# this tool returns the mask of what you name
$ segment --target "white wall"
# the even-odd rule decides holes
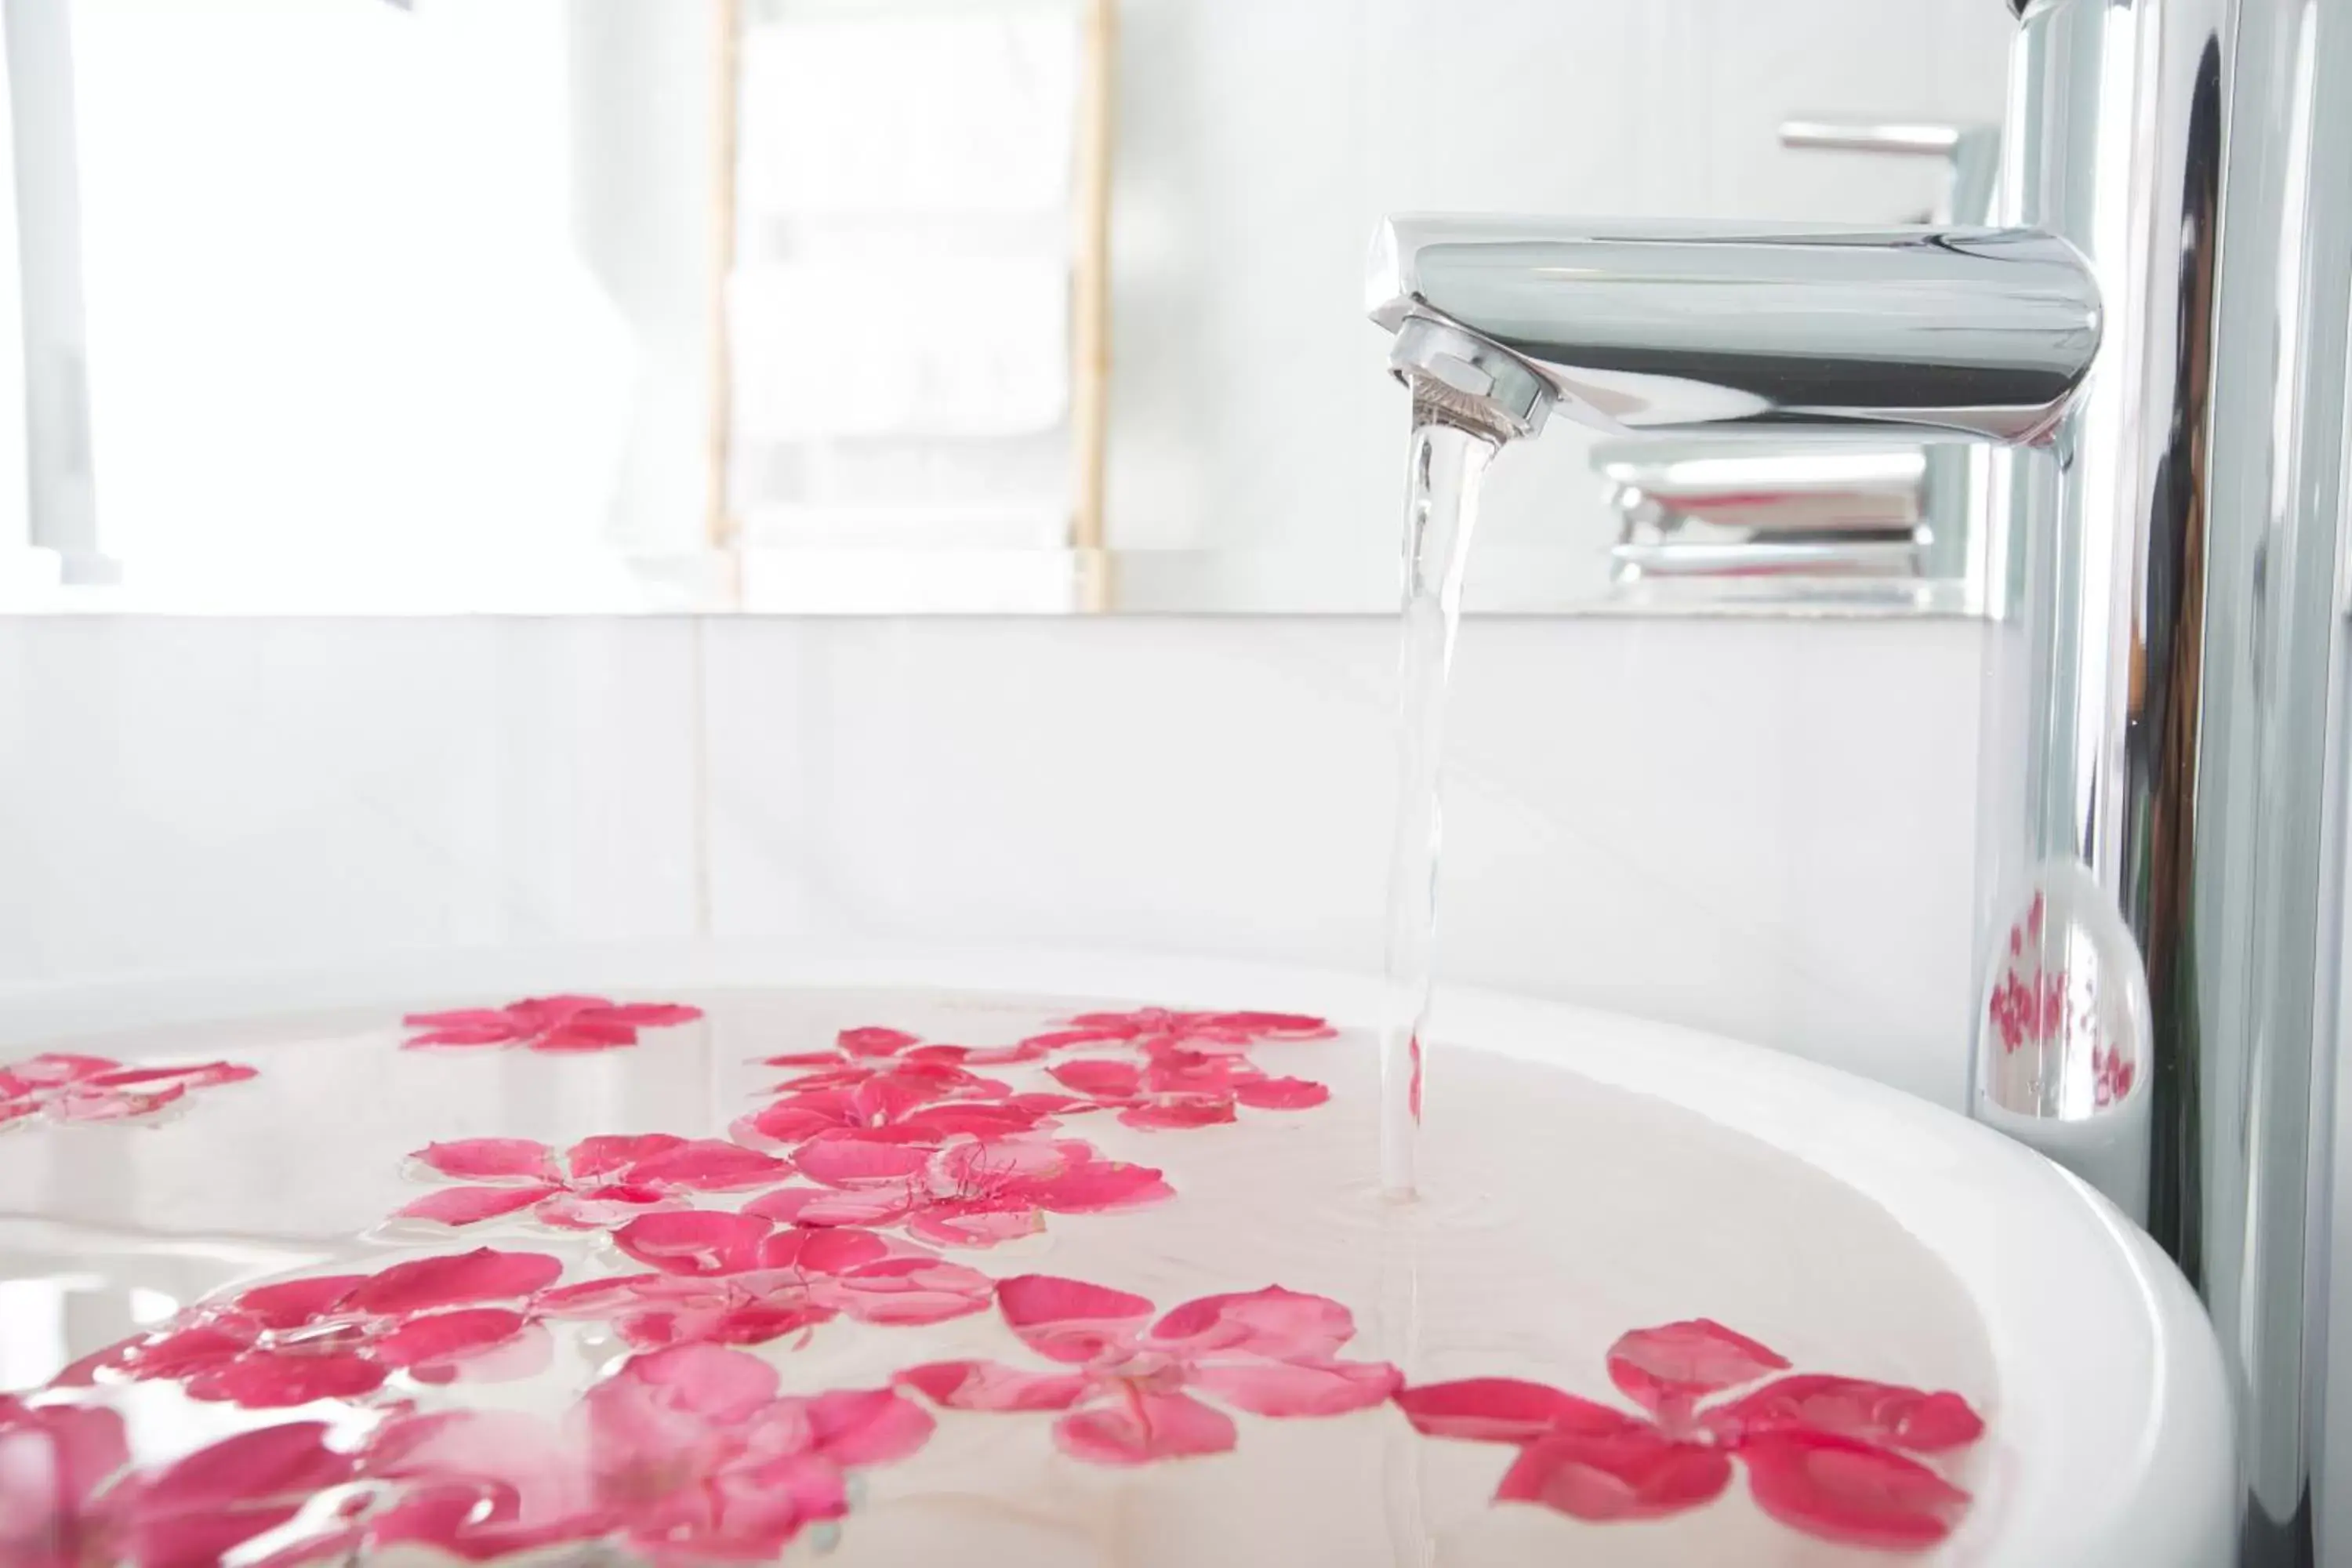
[[[1393,629],[1381,621],[228,621],[0,620],[0,983],[201,965],[322,963],[402,948],[713,934],[992,942],[1248,955],[1370,970],[1378,963],[1391,775]],[[1967,1029],[1978,628],[1962,623],[1636,622],[1475,620],[1465,632],[1450,760],[1443,975],[1699,1025],[1801,1051],[1958,1104]]]

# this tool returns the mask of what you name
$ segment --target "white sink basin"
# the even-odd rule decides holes
[[[2146,1237],[2073,1176],[1983,1127],[1892,1090],[1765,1050],[1691,1032],[1504,996],[1465,992],[1442,995],[1435,1025],[1434,1092],[1445,1094],[1444,1041],[1570,1068],[1600,1084],[1671,1102],[1865,1194],[1959,1281],[1982,1329],[1999,1408],[1973,1479],[1977,1506],[1929,1560],[1952,1563],[2200,1568],[2231,1561],[2235,1492],[2231,1415],[2221,1357],[2203,1313],[2181,1277]],[[703,946],[440,955],[336,973],[219,975],[0,991],[0,1062],[77,1036],[328,1009],[382,1007],[390,1017],[426,998],[580,991],[646,996],[750,986],[945,991],[1132,999],[1179,1006],[1242,1006],[1318,1014],[1342,1025],[1370,1026],[1379,1016],[1381,987],[1366,979],[1213,962],[969,952],[883,953]]]

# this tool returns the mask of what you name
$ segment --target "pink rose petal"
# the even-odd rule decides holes
[[[736,1142],[755,1147],[796,1145],[823,1133],[851,1126],[845,1106],[807,1103],[814,1094],[794,1096],[738,1119],[730,1125],[730,1136]],[[815,1091],[831,1097],[838,1091]]]
[[[257,1069],[240,1064],[220,1061],[193,1066],[174,1066],[120,1068],[85,1080],[89,1088],[145,1089],[165,1085],[175,1085],[186,1089],[212,1087],[251,1079],[258,1076]]]
[[[538,1208],[537,1216],[541,1223],[557,1228],[577,1230],[610,1229],[649,1212],[682,1209],[689,1206],[685,1200],[672,1198],[654,1187],[628,1184],[614,1184],[551,1195]]]
[[[597,1320],[610,1318],[646,1299],[647,1293],[692,1287],[694,1281],[660,1274],[645,1274],[593,1279],[551,1289],[537,1298],[533,1306],[541,1316],[555,1319]]]
[[[757,1247],[772,1227],[757,1216],[712,1211],[649,1214],[633,1220],[614,1234],[614,1244],[627,1256],[665,1272],[677,1274],[713,1274],[740,1271],[758,1265]]]
[[[252,1327],[201,1325],[165,1333],[149,1341],[129,1342],[111,1363],[142,1380],[161,1379],[176,1380],[222,1364],[248,1351],[257,1337]],[[110,1364],[103,1357],[97,1364]]]
[[[121,1065],[110,1058],[66,1053],[45,1053],[13,1065],[12,1075],[37,1088],[59,1088],[97,1077],[119,1068]]]
[[[1148,1130],[1186,1130],[1236,1121],[1234,1100],[1229,1096],[1171,1097],[1121,1110],[1118,1120],[1127,1126]]]
[[[58,1120],[72,1122],[92,1122],[122,1121],[152,1113],[185,1096],[185,1085],[168,1082],[143,1092],[99,1089],[89,1085],[75,1085],[62,1091],[47,1102],[48,1112]]]
[[[691,1412],[710,1421],[740,1420],[779,1395],[781,1374],[772,1364],[749,1352],[699,1345],[689,1345],[634,1357],[613,1382],[652,1391],[667,1407]]]
[[[1024,1275],[1001,1280],[997,1291],[999,1307],[1008,1325],[1027,1345],[1048,1359],[1069,1363],[1085,1363],[1108,1349],[1131,1343],[1137,1331],[1152,1311],[1152,1303],[1140,1297],[1074,1279],[1043,1275]]]
[[[1035,1110],[1006,1101],[990,1100],[968,1103],[931,1104],[908,1115],[898,1125],[911,1135],[937,1142],[959,1136],[994,1140],[1034,1130],[1041,1118]]]
[[[1119,1101],[1097,1100],[1047,1092],[1029,1092],[1011,1096],[1004,1103],[1007,1109],[1034,1119],[1034,1126],[1049,1127],[1053,1118],[1067,1115],[1086,1114],[1116,1108]]]
[[[466,1226],[513,1213],[562,1192],[562,1188],[551,1185],[513,1187],[470,1186],[444,1189],[419,1197],[394,1212],[393,1217],[423,1220],[452,1226]]]
[[[514,1023],[506,1009],[491,1008],[477,1008],[407,1014],[402,1019],[404,1026],[416,1027],[487,1030],[493,1028],[511,1028]]]
[[[1090,1160],[1062,1173],[1028,1184],[1024,1192],[1040,1206],[1062,1214],[1106,1212],[1139,1206],[1174,1196],[1158,1169],[1110,1161]]]
[[[561,1289],[541,1298],[539,1308],[546,1316],[610,1321],[625,1342],[635,1349],[649,1350],[692,1342],[740,1345],[761,1344],[831,1320],[836,1310],[811,1300],[805,1289],[793,1277],[751,1274],[712,1279],[655,1274],[597,1281]]]
[[[1334,1038],[1338,1032],[1323,1018],[1302,1015],[1242,1011],[1213,1015],[1213,1022],[1219,1027],[1246,1035],[1257,1039],[1300,1042]]]
[[[825,1283],[822,1297],[859,1321],[887,1325],[919,1325],[939,1322],[984,1310],[992,1299],[994,1284],[989,1278],[962,1266],[926,1258],[893,1258],[856,1268]]]
[[[198,1400],[231,1403],[246,1408],[287,1408],[321,1399],[351,1399],[373,1391],[383,1383],[385,1369],[366,1356],[349,1352],[300,1352],[253,1350],[194,1373],[182,1384],[190,1396]]]
[[[153,1568],[216,1563],[229,1551],[292,1518],[313,1493],[351,1479],[355,1462],[327,1447],[324,1425],[306,1422],[270,1427],[230,1436],[184,1458],[150,1479],[131,1480],[110,1499],[110,1510],[121,1521],[125,1558]]]
[[[1274,1286],[1252,1292],[1221,1294],[1200,1298],[1173,1308],[1150,1328],[1151,1342],[1191,1356],[1223,1351],[1284,1359],[1332,1357],[1357,1331],[1350,1311],[1337,1300]]]
[[[1043,1211],[1026,1200],[994,1203],[940,1204],[923,1207],[908,1220],[908,1235],[934,1246],[984,1247],[1043,1233],[1046,1229]]]
[[[1792,1429],[1761,1435],[1743,1443],[1740,1453],[1757,1504],[1772,1518],[1819,1538],[1864,1547],[1904,1551],[1921,1550],[1943,1541],[1966,1509],[1969,1496],[1914,1460],[1851,1438]]]
[[[1403,1388],[1394,1400],[1416,1430],[1432,1436],[1527,1445],[1558,1430],[1607,1436],[1640,1425],[1621,1412],[1542,1384],[1510,1378],[1478,1378]]]
[[[705,1015],[699,1007],[679,1004],[638,1004],[611,1005],[601,1009],[601,1016],[619,1023],[636,1027],[663,1027],[675,1026],[700,1020]]]
[[[423,1049],[445,1047],[463,1047],[507,1044],[519,1037],[517,1030],[504,1024],[472,1026],[455,1026],[435,1028],[411,1037],[403,1043],[403,1049]]]
[[[515,1339],[522,1332],[526,1320],[513,1310],[492,1308],[470,1308],[412,1317],[374,1342],[373,1351],[386,1367],[404,1368],[454,1362],[480,1353]]]
[[[741,1212],[785,1225],[812,1227],[861,1226],[893,1224],[907,1216],[909,1202],[904,1191],[845,1192],[812,1188],[784,1188],[766,1194],[745,1205]]]
[[[875,1026],[842,1030],[836,1037],[837,1046],[842,1052],[853,1057],[891,1057],[919,1044],[919,1037],[896,1029]]]
[[[485,1138],[435,1142],[411,1156],[436,1173],[460,1181],[492,1181],[513,1180],[553,1184],[562,1179],[551,1151],[546,1144],[525,1139]]]
[[[922,1447],[936,1427],[932,1416],[890,1389],[886,1389],[835,1391],[821,1394],[809,1402],[806,1411],[818,1449],[838,1465],[865,1466],[892,1462],[908,1457]]]
[[[713,1479],[705,1488],[717,1524],[701,1543],[698,1563],[718,1557],[772,1561],[806,1524],[844,1518],[849,1510],[845,1476],[837,1465],[817,1454],[796,1454],[759,1465],[756,1471],[731,1469]]]
[[[235,1308],[269,1330],[296,1329],[330,1311],[370,1278],[363,1275],[344,1274],[309,1277],[256,1287],[244,1291],[235,1299]]]
[[[421,1360],[404,1369],[411,1379],[426,1384],[446,1384],[462,1379],[476,1383],[522,1381],[542,1374],[552,1363],[553,1342],[544,1327],[535,1321],[526,1321],[519,1333],[453,1360]]]
[[[973,1066],[1012,1065],[1037,1059],[1047,1054],[1050,1047],[1042,1047],[1033,1040],[1025,1040],[1009,1047],[962,1049],[957,1059]]]
[[[793,1269],[807,1275],[837,1275],[878,1262],[893,1255],[893,1244],[875,1233],[847,1228],[800,1230],[786,1229],[772,1231],[756,1247],[759,1268]]]
[[[772,1184],[786,1178],[790,1168],[772,1157],[723,1140],[698,1140],[680,1143],[636,1162],[628,1172],[632,1183],[675,1186],[700,1192],[725,1192]]]
[[[328,1447],[329,1428],[321,1422],[297,1422],[247,1432],[226,1438],[176,1462],[140,1487],[139,1505],[142,1512],[169,1512],[220,1509],[260,1499],[306,1499],[313,1492],[348,1480],[356,1467],[353,1458]]]
[[[995,1412],[1067,1410],[1087,1391],[1088,1380],[1083,1373],[1034,1373],[991,1362],[966,1361],[929,1363],[902,1370],[893,1381],[917,1390],[946,1408]]]
[[[1181,1393],[1143,1393],[1130,1401],[1086,1408],[1063,1416],[1054,1425],[1055,1444],[1072,1458],[1100,1465],[1132,1466],[1161,1459],[1222,1453],[1233,1449],[1238,1436],[1230,1416]]]
[[[565,1022],[527,1041],[527,1048],[534,1052],[553,1054],[595,1052],[632,1047],[638,1043],[638,1031],[634,1026],[610,1020],[583,1017]]]
[[[369,1444],[369,1473],[403,1481],[396,1504],[369,1520],[367,1535],[377,1549],[419,1543],[469,1561],[483,1561],[604,1534],[617,1522],[595,1499],[586,1445],[531,1416],[509,1411],[458,1410],[394,1419]]]
[[[1661,1415],[1686,1415],[1697,1399],[1788,1368],[1788,1362],[1770,1349],[1706,1318],[1634,1331],[1621,1337],[1608,1352],[1607,1367],[1612,1382],[1643,1408]]]
[[[616,1175],[643,1162],[663,1155],[684,1145],[688,1141],[671,1133],[593,1135],[581,1140],[566,1151],[565,1161],[573,1178],[593,1180]]]
[[[1098,1099],[1129,1099],[1140,1093],[1142,1075],[1140,1066],[1131,1062],[1106,1059],[1084,1059],[1061,1062],[1047,1069],[1049,1076],[1075,1092]]]
[[[926,1147],[874,1141],[851,1135],[821,1137],[803,1145],[794,1155],[794,1165],[803,1174],[827,1186],[850,1188],[884,1184],[899,1184],[923,1173],[933,1152]]]
[[[354,1286],[343,1303],[350,1310],[384,1316],[403,1316],[442,1307],[524,1298],[553,1283],[562,1271],[562,1262],[550,1255],[479,1248],[467,1253],[423,1258],[393,1266]]]
[[[841,1053],[835,1049],[821,1051],[792,1053],[752,1058],[756,1065],[782,1067],[830,1068],[839,1066],[842,1060]]]
[[[1330,1099],[1328,1087],[1318,1082],[1295,1078],[1272,1078],[1238,1084],[1234,1090],[1235,1099],[1242,1104],[1255,1109],[1291,1110],[1309,1109],[1325,1104]]]
[[[1385,1404],[1402,1384],[1402,1375],[1391,1364],[1358,1362],[1299,1363],[1273,1360],[1208,1363],[1195,1369],[1187,1383],[1219,1396],[1226,1403],[1255,1415],[1278,1417],[1337,1415]]]
[[[1834,1376],[1804,1374],[1781,1377],[1728,1405],[1707,1412],[1707,1426],[1737,1439],[1756,1434],[1800,1429],[1922,1452],[1937,1452],[1965,1446],[1983,1436],[1984,1422],[1960,1395]]]
[[[26,1564],[28,1568],[66,1568],[98,1557],[100,1544],[89,1508],[102,1486],[131,1461],[122,1417],[111,1409],[59,1405],[33,1408],[12,1397],[0,1394],[0,1562]]]
[[[1713,1500],[1727,1488],[1731,1473],[1731,1460],[1719,1450],[1670,1439],[1648,1426],[1629,1421],[1613,1433],[1556,1432],[1526,1447],[1497,1486],[1496,1500],[1534,1503],[1578,1519],[1594,1521],[1657,1519],[1685,1511]]]

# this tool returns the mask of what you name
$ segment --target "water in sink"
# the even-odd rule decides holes
[[[487,1560],[889,1563],[1835,1563],[1933,1546],[1990,1496],[1997,1400],[1985,1336],[1958,1282],[1877,1205],[1805,1164],[1675,1107],[1517,1059],[1457,1048],[1423,1127],[1420,1203],[1380,1199],[1381,1073],[1372,1043],[1295,1016],[930,994],[737,990],[513,1007],[509,997],[415,997],[414,1010],[457,1016],[404,1026],[399,1007],[166,1028],[68,1045],[0,1083],[0,1563]]]

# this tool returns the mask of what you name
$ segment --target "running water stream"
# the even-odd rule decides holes
[[[1415,380],[1407,497],[1398,737],[1399,781],[1387,910],[1386,1000],[1381,1050],[1381,1186],[1390,1200],[1410,1200],[1418,1191],[1417,1150],[1423,1095],[1423,1040],[1431,996],[1442,820],[1439,773],[1450,669],[1459,625],[1464,574],[1476,516],[1479,484],[1500,442],[1434,383]]]

